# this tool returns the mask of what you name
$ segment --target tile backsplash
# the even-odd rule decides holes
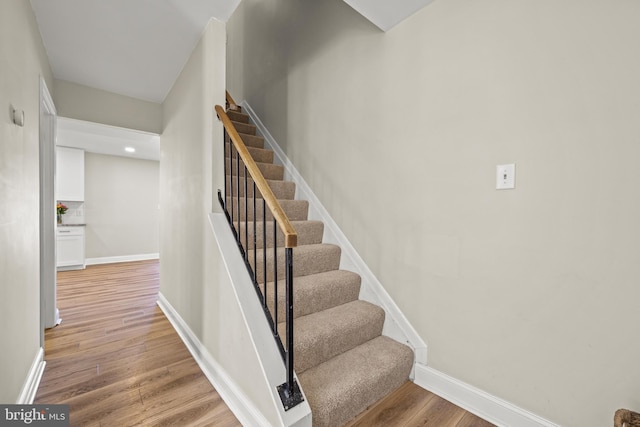
[[[60,201],[68,208],[65,214],[62,215],[62,224],[85,224],[84,206],[84,202],[72,201]]]

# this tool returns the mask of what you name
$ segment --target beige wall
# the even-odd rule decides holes
[[[160,151],[160,249],[162,261],[161,268],[161,292],[178,311],[197,335],[201,336],[202,303],[201,299],[205,264],[204,242],[207,223],[207,214],[214,208],[212,180],[213,142],[211,131],[213,117],[207,117],[204,110],[205,98],[209,104],[216,96],[220,100],[220,92],[206,92],[205,79],[207,68],[205,45],[206,35],[198,45],[163,103],[164,127],[161,137]]]
[[[635,53],[640,35],[640,8],[636,2],[583,0],[510,2],[450,0],[435,2],[385,34],[381,32],[340,0],[321,2],[288,2],[281,0],[244,0],[228,24],[227,87],[236,100],[247,99],[340,226],[429,346],[429,366],[562,425],[608,426],[617,407],[640,408],[640,341],[636,340],[640,319],[638,278],[640,274],[640,200],[638,196],[640,145],[640,57]],[[517,163],[516,190],[495,191],[495,165]]]
[[[159,161],[137,159],[85,152],[85,196],[84,211],[86,222],[86,258],[114,257],[132,255],[153,254],[159,252]]]
[[[156,133],[162,133],[162,104],[142,100],[78,84],[56,79],[54,83],[54,100],[59,116],[133,129]]]
[[[215,117],[215,104],[225,105],[225,24],[212,20],[163,104],[164,127],[161,137],[160,185],[160,281],[160,291],[193,331],[219,365],[227,372],[239,388],[248,396],[267,418],[275,423],[278,418],[260,368],[232,287],[209,224],[208,213],[221,211],[215,192],[224,185],[223,174],[222,125]]]
[[[3,203],[0,213],[0,322],[0,341],[3,349],[0,353],[0,403],[15,403],[40,346],[40,289],[39,266],[39,87],[41,74],[45,79],[48,87],[52,91],[53,79],[35,19],[28,0],[0,1],[0,193]],[[10,115],[11,106],[25,112],[25,127],[18,127],[12,123]]]

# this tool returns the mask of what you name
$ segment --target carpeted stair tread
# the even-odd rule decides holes
[[[249,147],[249,146],[259,148],[264,148],[264,138],[261,136],[251,135],[240,133],[239,134],[240,136],[245,145]]]
[[[247,150],[252,157],[255,162],[268,163],[273,163],[274,156],[274,152],[271,150],[260,148],[255,147],[247,146]],[[225,157],[229,157],[228,149],[229,145],[225,145]],[[233,157],[235,160],[236,153],[235,148],[233,151]],[[243,174],[242,168],[240,173]],[[234,169],[235,171],[235,164]]]
[[[408,380],[414,358],[412,349],[385,336],[380,336],[335,357],[300,374],[298,378],[311,407],[314,427],[341,426],[359,414],[369,406],[394,390]]]
[[[340,261],[341,250],[338,246],[330,244],[316,244],[299,246],[293,249],[293,276],[296,277],[309,275],[338,269]],[[264,283],[264,259],[262,250],[258,250],[256,258],[257,265],[253,266],[254,258],[254,250],[251,249],[247,251],[249,261],[254,268],[259,283]],[[266,278],[267,282],[274,281],[274,250],[266,250],[267,271]],[[285,252],[284,248],[277,248],[278,279],[285,277]]]
[[[297,318],[294,325],[295,371],[299,375],[305,371],[353,348],[381,335],[385,316],[384,309],[363,300],[356,300],[345,304]],[[283,322],[278,325],[280,336],[286,336],[286,326]]]
[[[308,201],[304,200],[284,200],[277,200],[288,217],[290,221],[306,220],[308,212]],[[245,207],[244,198],[240,197],[239,203],[240,216],[238,219],[238,200],[235,196],[232,203],[230,197],[226,200],[229,212],[233,212],[234,221],[239,219],[243,221],[245,220]],[[254,216],[259,220],[262,220],[262,214],[263,210],[262,203],[256,203],[256,209],[254,213],[252,200],[249,200],[248,207],[248,220],[253,220]],[[273,217],[268,207],[267,208],[266,218],[269,222]]]
[[[231,110],[227,110],[227,114],[231,121],[236,122],[245,123],[249,123],[250,119],[248,114],[237,111]]]
[[[324,224],[320,221],[305,220],[307,221],[290,221],[298,236],[298,246],[322,243]],[[263,222],[258,220],[255,225],[256,235],[256,248],[260,250],[263,246],[263,240],[264,236],[263,229]],[[273,226],[272,222],[267,222],[267,248],[271,248],[274,246],[273,231]],[[278,227],[276,236],[277,240],[277,245],[281,247],[284,246],[284,236]],[[239,228],[241,236],[245,236],[245,220],[238,223],[234,220],[234,225]],[[253,237],[254,227],[253,220],[246,222],[249,234]],[[250,249],[254,249],[252,238],[250,236]]]
[[[332,270],[330,271],[295,278],[293,286],[294,290],[294,318],[324,310],[357,300],[360,292],[361,279],[358,274],[345,270]],[[278,319],[284,320],[286,305],[285,280],[278,280]],[[273,301],[274,295],[273,282],[268,282],[267,287],[267,298],[269,310],[273,313],[274,307]]]
[[[232,120],[232,122],[237,132],[239,133],[251,135],[255,135],[256,133],[256,126],[252,124],[248,123],[237,122]]]
[[[296,187],[295,183],[291,181],[275,180],[271,180],[267,179],[266,181],[277,199],[283,199],[293,200],[295,196]],[[235,174],[233,177],[227,175],[227,186],[231,186],[231,192],[234,196],[238,194],[238,183],[240,187],[240,196],[244,196],[245,188],[244,175],[241,175],[239,179]],[[248,198],[252,199],[253,193],[253,179],[249,178],[247,181]],[[262,199],[262,195],[259,190],[256,193],[256,198],[258,199]],[[230,194],[228,190],[226,194]],[[253,203],[251,199],[250,205]]]
[[[284,174],[284,166],[270,163],[255,162],[263,175],[265,179],[279,180],[283,180]],[[230,160],[227,156],[225,159],[225,167],[228,172],[230,169]],[[235,170],[236,166],[235,161],[233,166],[235,175]]]

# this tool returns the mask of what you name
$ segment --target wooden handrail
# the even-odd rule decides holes
[[[293,248],[297,246],[297,234],[294,228],[291,224],[288,218],[259,169],[242,140],[235,127],[227,115],[224,109],[220,105],[216,105],[215,108],[217,114],[226,129],[229,136],[244,163],[256,186],[259,190],[270,209],[284,236],[284,244],[285,248]]]
[[[237,105],[232,97],[229,93],[230,92],[226,91],[226,102],[230,110],[234,110],[235,111],[239,109],[238,105]]]

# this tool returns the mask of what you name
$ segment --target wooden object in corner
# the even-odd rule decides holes
[[[226,93],[226,109],[229,110],[241,112],[241,107],[237,105],[233,98],[231,96],[227,90]]]
[[[626,409],[620,409],[616,411],[614,418],[614,427],[640,427],[640,414]]]

